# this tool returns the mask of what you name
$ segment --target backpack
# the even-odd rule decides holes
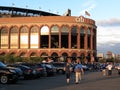
[[[81,72],[81,68],[79,67],[78,66],[75,70],[75,72]]]

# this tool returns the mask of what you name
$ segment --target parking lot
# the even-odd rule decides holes
[[[108,77],[109,76],[102,76],[101,72],[85,72],[85,74],[82,80],[79,84],[75,84],[74,81],[75,77],[74,74],[72,75],[70,84],[68,86],[66,83],[65,79],[65,75],[63,75],[61,74],[49,77],[42,77],[38,79],[30,80],[21,80],[19,81],[15,84],[4,84],[6,85],[0,84],[0,90],[119,90],[120,86],[119,84],[120,80],[120,77],[114,69],[112,76]]]

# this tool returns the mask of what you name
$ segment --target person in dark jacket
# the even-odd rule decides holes
[[[66,81],[68,85],[70,81],[71,71],[70,63],[66,63],[65,67],[64,70],[65,68],[66,80]]]

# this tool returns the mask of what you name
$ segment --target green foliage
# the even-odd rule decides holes
[[[7,63],[8,63],[12,64],[10,63],[22,62],[35,63],[42,62],[43,60],[43,58],[41,57],[21,57],[9,54],[4,55],[6,56],[0,56],[0,61]]]
[[[99,59],[100,64],[101,63],[105,63],[107,61],[104,59]]]
[[[4,57],[5,56],[0,55],[0,60],[1,62],[5,62]]]
[[[30,62],[35,63],[42,62],[43,60],[43,58],[41,57],[30,57]]]

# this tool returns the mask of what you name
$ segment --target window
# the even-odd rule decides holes
[[[56,25],[52,27],[51,30],[51,48],[58,48],[59,46],[59,30],[58,25],[57,27]]]
[[[69,30],[67,26],[62,26],[61,31],[61,47],[64,48],[68,48],[68,37],[69,33],[68,35]]]
[[[1,48],[8,48],[8,29],[4,27],[3,27],[0,32],[1,36],[0,34],[1,40]]]
[[[35,26],[33,26],[30,31],[30,48],[38,48],[38,28]]]
[[[87,45],[89,49],[91,45],[91,40],[90,36],[91,38],[90,33],[91,35],[89,27],[87,31],[88,36],[87,39],[87,43],[89,45]]]
[[[40,31],[40,44],[41,48],[48,48],[49,44],[49,30],[48,26],[43,26]]]
[[[10,31],[10,48],[18,48],[18,28],[16,27],[12,27]]]
[[[77,27],[75,26],[73,26],[71,30],[71,47],[73,48],[77,48]]]
[[[84,43],[85,31],[83,27],[80,29],[80,48],[83,49],[84,47]]]
[[[20,30],[20,48],[28,48],[28,28],[25,26],[23,26]]]

